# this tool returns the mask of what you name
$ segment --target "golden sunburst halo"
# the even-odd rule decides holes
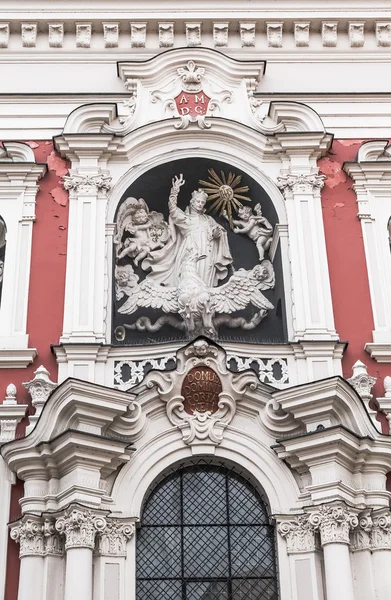
[[[240,186],[242,175],[237,175],[229,171],[228,175],[220,170],[220,177],[213,168],[208,169],[209,177],[209,181],[200,180],[199,183],[203,186],[203,190],[208,196],[209,210],[215,214],[218,210],[220,216],[223,215],[228,219],[231,229],[233,229],[233,212],[237,213],[238,209],[243,206],[242,201],[250,202],[252,200],[247,196],[242,193],[249,192],[249,186]]]

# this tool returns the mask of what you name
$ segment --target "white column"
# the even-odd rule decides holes
[[[291,581],[292,600],[324,600],[322,571],[320,561],[319,553],[316,546],[315,528],[310,524],[308,515],[300,515],[292,519],[292,516],[282,517],[277,518],[279,522],[277,528],[280,535],[286,539],[286,547],[289,558]]]
[[[101,343],[105,341],[104,309],[105,238],[105,216],[107,196],[107,192],[110,188],[111,177],[101,172],[85,172],[80,170],[65,178],[65,187],[70,194],[69,231],[67,264],[64,321],[62,342]]]
[[[376,600],[389,600],[391,593],[391,514],[389,509],[385,508],[373,512],[372,547],[372,554],[374,577],[376,593]]]
[[[18,600],[42,600],[43,570],[44,543],[42,522],[40,517],[29,516],[24,518],[11,528],[11,538],[20,543],[20,566],[19,583]]]
[[[95,543],[95,536],[98,531],[102,531],[106,525],[106,521],[104,517],[87,509],[79,507],[70,507],[63,516],[58,518],[55,525],[56,530],[61,534],[65,535],[66,565],[65,584],[65,592],[64,596],[65,600],[74,600],[77,598],[84,600],[92,600],[92,581],[93,573],[92,569],[93,559],[93,551]]]
[[[107,519],[107,524],[105,530],[98,535],[97,546],[94,567],[94,600],[126,600],[129,596],[129,590],[126,584],[125,565],[125,561],[127,554],[127,546],[134,533],[134,523],[130,522],[121,521],[117,519]]]
[[[310,522],[319,529],[321,538],[321,544],[323,548],[327,600],[355,600],[352,571],[349,551],[350,539],[350,530],[358,526],[358,517],[353,513],[344,505],[323,505],[310,514]]]
[[[278,184],[286,200],[289,229],[289,236],[294,302],[294,319],[295,339],[323,339],[337,339],[334,323],[329,275],[320,194],[324,177],[313,173],[299,174],[290,172],[278,178]]]
[[[42,600],[64,600],[65,561],[64,550],[64,545],[62,537],[55,529],[55,520],[51,517],[45,519],[43,526],[45,554],[43,572],[43,583]]]
[[[370,511],[367,511],[359,517],[359,526],[353,531],[352,536],[351,555],[353,574],[355,596],[356,600],[376,600],[375,585],[371,549],[371,540],[372,520],[370,515]]]

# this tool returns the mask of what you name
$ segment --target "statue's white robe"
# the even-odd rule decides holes
[[[163,248],[153,252],[143,262],[143,269],[151,267],[151,271],[146,277],[157,284],[168,286],[178,286],[181,271],[183,263],[189,250],[195,250],[200,257],[204,254],[205,258],[197,263],[197,270],[199,275],[208,287],[217,286],[219,281],[227,276],[228,267],[233,261],[228,243],[227,234],[224,230],[219,238],[214,238],[212,233],[217,224],[213,217],[203,214],[192,213],[187,210],[183,211],[177,207],[170,212],[169,223],[171,238]]]

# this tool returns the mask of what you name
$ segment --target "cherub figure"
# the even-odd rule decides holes
[[[116,239],[116,243],[118,243],[117,256],[118,260],[127,256],[132,257],[136,266],[145,258],[147,257],[152,249],[157,249],[163,247],[168,238],[168,230],[162,215],[154,211],[149,212],[148,207],[143,199],[128,198],[127,202],[127,214],[122,224],[121,233]],[[130,236],[126,236],[123,242],[120,241],[124,233],[130,234]]]
[[[234,233],[246,234],[251,239],[255,242],[259,255],[259,259],[260,261],[264,260],[266,251],[269,249],[272,241],[273,227],[265,217],[263,217],[262,212],[261,205],[257,204],[254,208],[254,213],[251,207],[247,206],[242,206],[238,211],[238,215],[239,219],[233,220],[234,230],[233,228]],[[227,214],[223,216],[227,219]]]

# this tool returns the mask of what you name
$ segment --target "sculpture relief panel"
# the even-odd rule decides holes
[[[229,165],[205,159],[184,159],[158,167],[140,177],[126,192],[117,210],[114,243],[114,343],[144,343],[177,339],[191,339],[202,334],[213,339],[235,339],[239,337],[246,341],[283,341],[282,302],[282,284],[275,290],[275,267],[281,280],[280,258],[277,251],[273,265],[269,255],[276,219],[274,207],[264,190],[250,177]],[[263,321],[270,324],[264,328]]]

